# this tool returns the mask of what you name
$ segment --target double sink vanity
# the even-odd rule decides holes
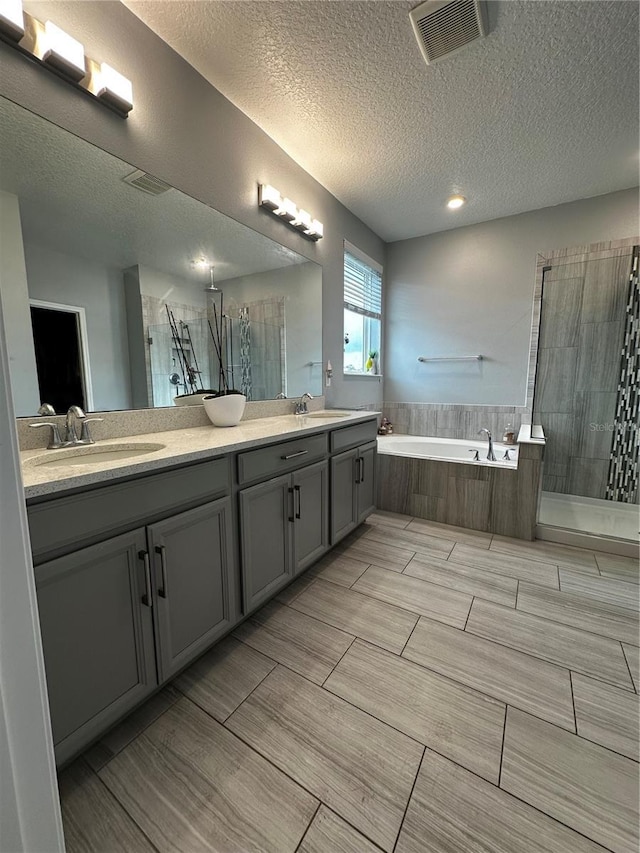
[[[375,507],[376,419],[374,412],[320,412],[245,420],[238,427],[223,429],[203,426],[101,441],[91,446],[53,450],[24,450],[21,455],[57,764],[66,762],[278,592],[363,521]]]

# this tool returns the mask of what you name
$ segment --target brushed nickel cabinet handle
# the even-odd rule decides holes
[[[167,572],[166,549],[165,545],[155,546],[155,551],[160,557],[162,588],[158,592],[158,596],[165,599],[167,598]]]
[[[295,497],[297,498],[297,507],[295,511],[295,518],[300,520],[301,516],[301,487],[297,484],[294,488]]]
[[[142,603],[146,606],[152,608],[151,578],[149,553],[146,551],[139,551],[138,556],[143,562],[144,566],[145,580],[145,595],[142,596]]]
[[[354,457],[355,473],[355,482],[356,484],[360,484],[360,460],[357,456],[355,459]]]
[[[360,483],[364,483],[365,481],[365,466],[364,459],[363,457],[359,457],[360,467]]]
[[[288,488],[288,493],[291,498],[291,513],[287,519],[291,522],[295,522],[295,507],[294,488]]]
[[[280,456],[281,460],[289,460],[291,459],[299,456],[308,454],[309,450],[302,450],[288,455]]]

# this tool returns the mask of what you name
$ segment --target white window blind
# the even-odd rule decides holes
[[[344,251],[344,306],[349,310],[373,318],[380,318],[382,305],[382,274],[365,263],[347,250]]]

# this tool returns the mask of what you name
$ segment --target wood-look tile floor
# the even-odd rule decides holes
[[[526,543],[379,511],[344,542],[61,773],[60,792],[68,853],[131,851],[247,853],[555,853],[638,853],[639,650],[638,561],[547,542]]]

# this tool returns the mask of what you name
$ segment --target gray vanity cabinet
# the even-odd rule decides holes
[[[331,545],[335,544],[360,524],[375,508],[375,478],[376,442],[372,441],[362,446],[336,455],[331,460]]]
[[[293,523],[294,574],[301,572],[322,556],[329,549],[329,465],[325,461],[308,466],[292,474],[293,502]]]
[[[358,448],[359,470],[357,474],[356,490],[357,506],[357,523],[359,524],[367,518],[376,508],[376,464],[377,444],[375,441]]]
[[[150,525],[147,530],[149,553],[151,562],[157,649],[158,674],[161,683],[169,679],[232,627],[234,619],[232,596],[234,561],[231,537],[231,508],[229,498],[223,498]]]
[[[90,740],[116,721],[153,691],[157,685],[151,601],[147,596],[149,580],[141,555],[146,549],[145,529],[137,529],[130,532],[42,564],[35,569],[38,603],[54,741],[58,762],[64,762]]]
[[[242,490],[239,495],[240,507],[242,579],[244,612],[248,613],[288,583],[293,575],[291,548],[291,522],[293,510],[291,475],[284,475]]]
[[[268,599],[294,577],[322,556],[329,547],[329,514],[328,463],[323,461],[240,491],[242,574],[245,613],[249,612]]]

